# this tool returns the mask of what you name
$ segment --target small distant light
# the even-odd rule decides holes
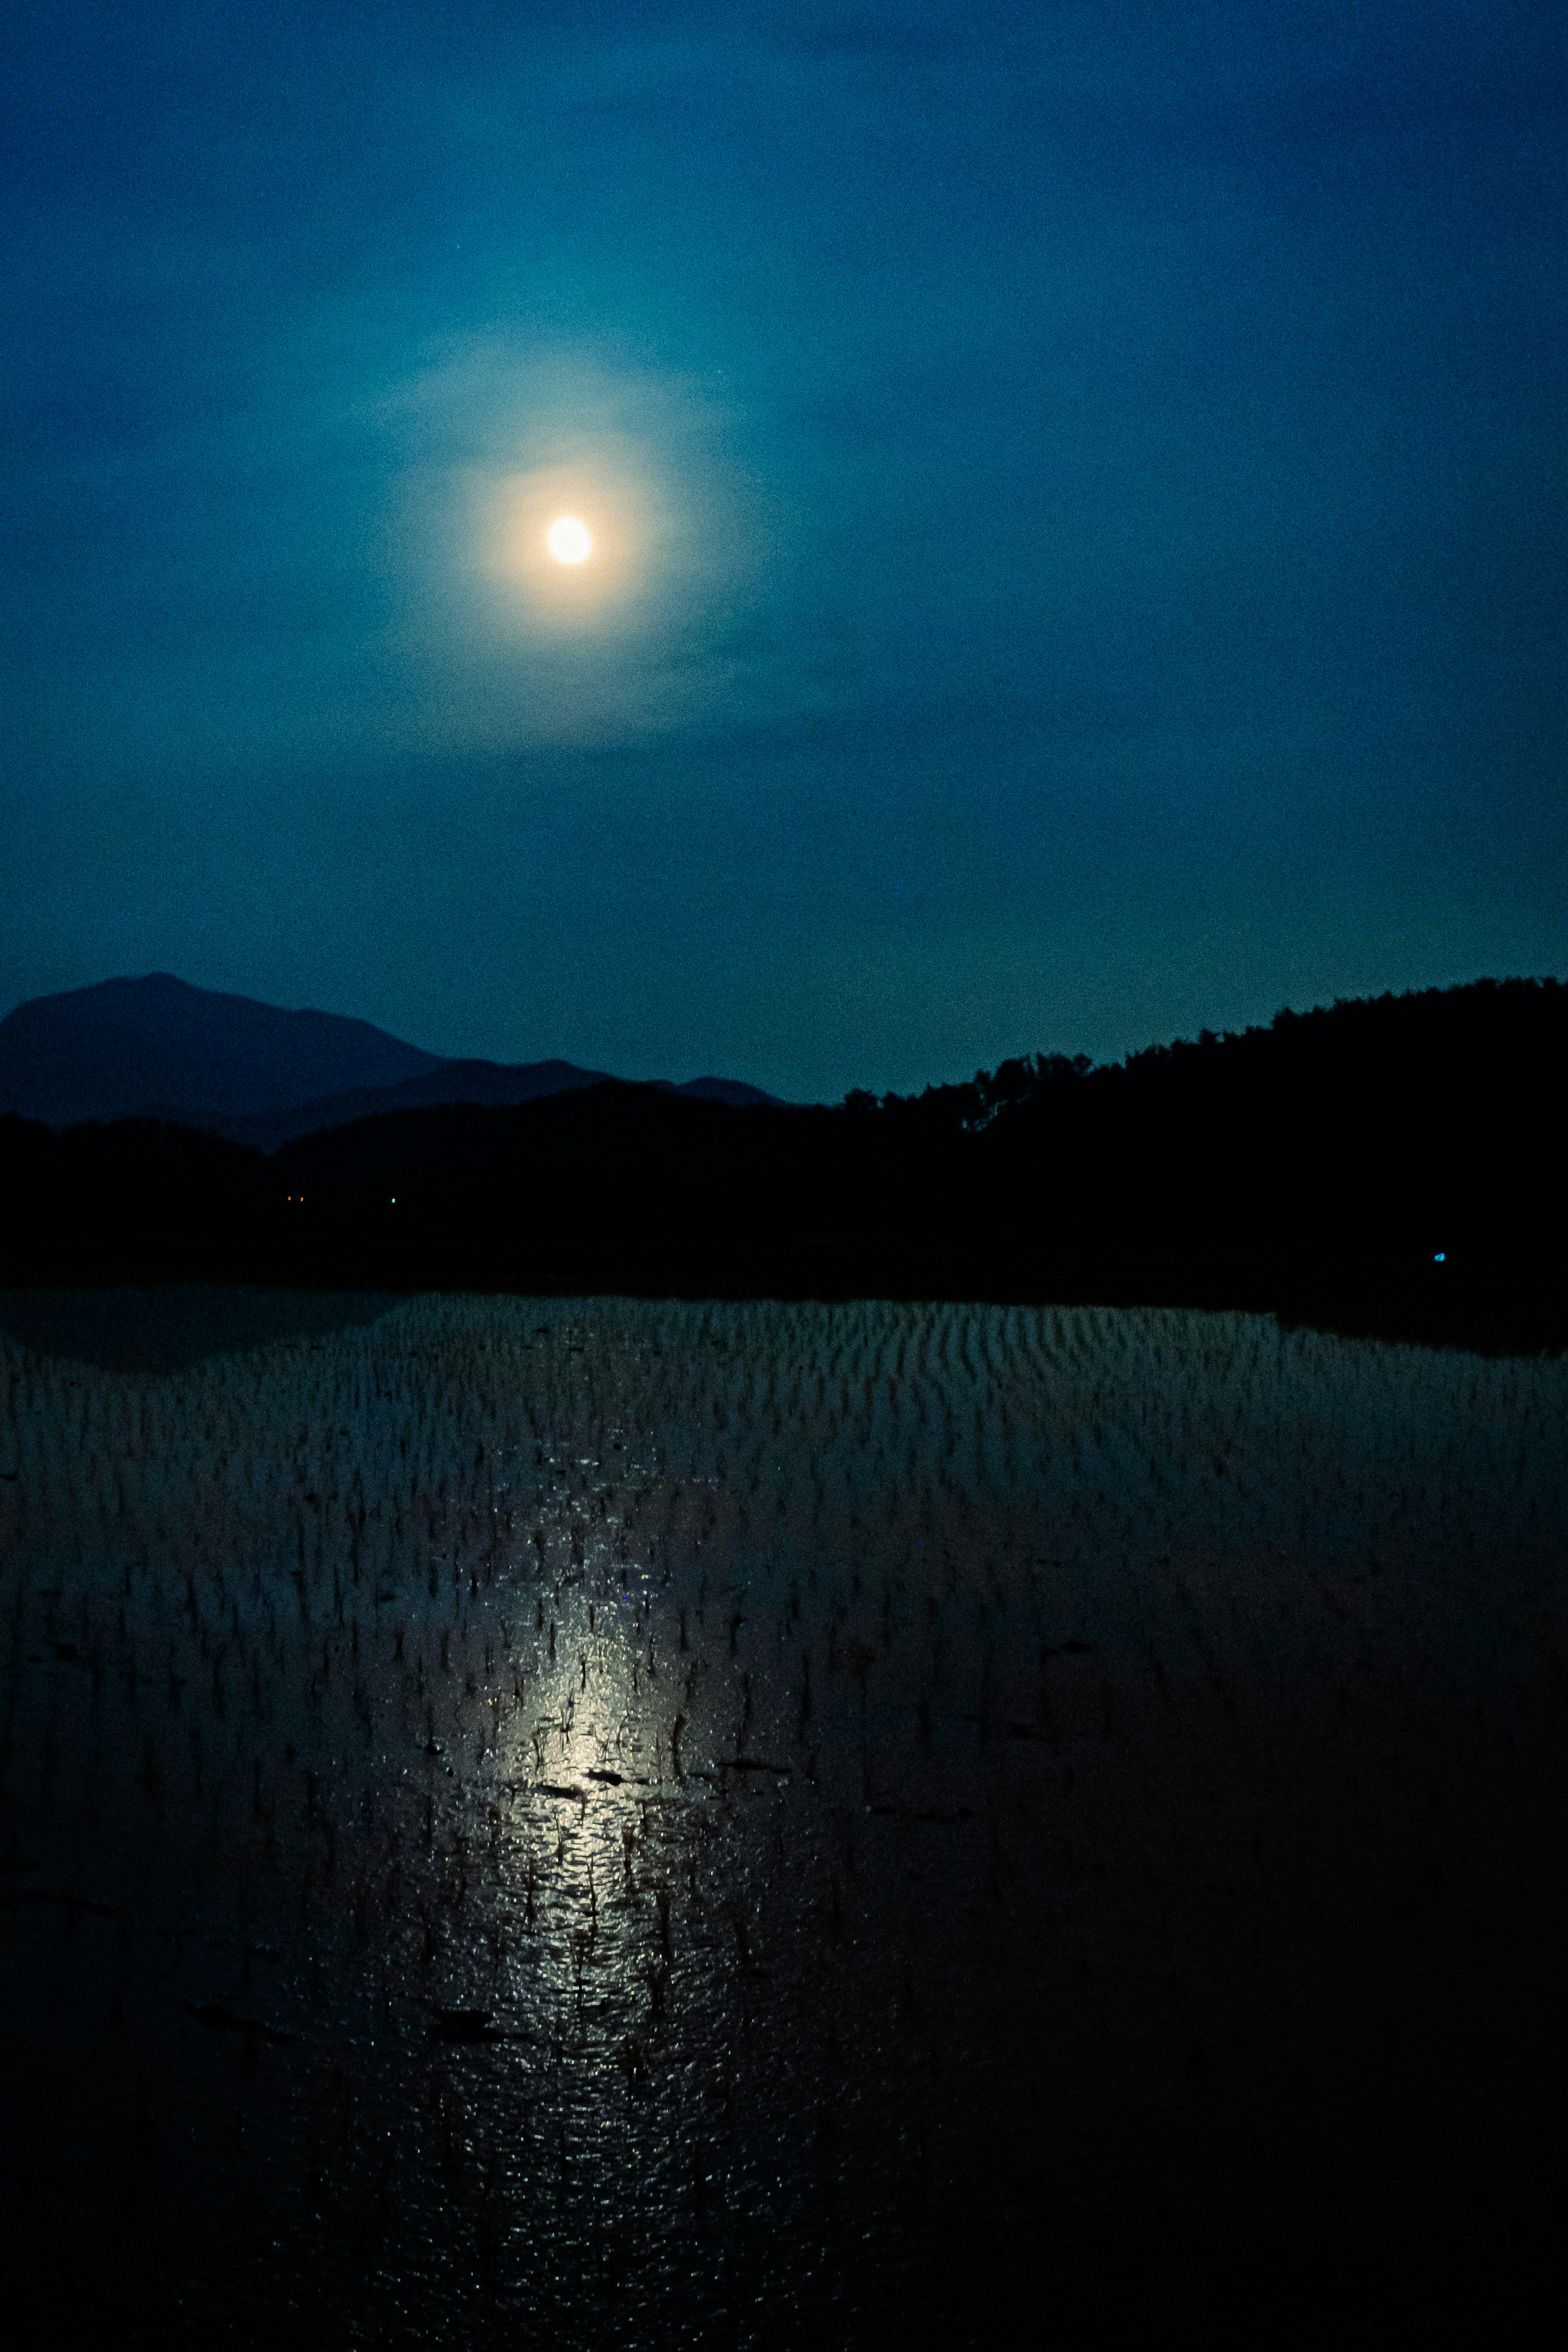
[[[1446,1252],[1440,1251],[1435,1254],[1434,1263],[1442,1264],[1446,1262]]]

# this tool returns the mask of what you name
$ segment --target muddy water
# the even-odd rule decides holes
[[[297,1302],[188,1293],[0,1303],[0,1616],[5,1671],[0,1878],[8,2277],[40,2340],[85,2317],[101,2341],[468,2345],[510,2329],[569,2346],[987,2344],[1004,2326],[1087,2345],[1197,2323],[1217,2342],[1315,2342],[1325,2327],[1397,2331],[1421,2311],[1540,2305],[1562,2180],[1560,2004],[1565,1369],[1286,1335],[1263,1319],[1147,1312],[465,1300]]]

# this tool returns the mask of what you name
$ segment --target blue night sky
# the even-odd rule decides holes
[[[0,1003],[157,968],[205,985],[364,1016],[431,1050],[574,1060],[638,1077],[721,1071],[804,1099],[957,1076],[1036,1047],[1097,1055],[1344,995],[1568,967],[1564,750],[1564,24],[1559,5],[1254,0],[908,5],[143,5],[42,3],[11,25],[3,124],[5,416]],[[556,510],[587,523],[595,553],[571,572],[542,552]]]

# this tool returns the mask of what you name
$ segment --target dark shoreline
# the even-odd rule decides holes
[[[719,1231],[526,1232],[522,1220],[491,1211],[294,1208],[82,1224],[19,1217],[0,1245],[0,1290],[127,1288],[188,1283],[310,1292],[428,1293],[841,1301],[868,1297],[1003,1304],[1173,1307],[1275,1315],[1283,1326],[1489,1354],[1557,1355],[1568,1349],[1568,1260],[1492,1255],[1453,1262],[1384,1255],[1053,1251],[1031,1236],[900,1234],[805,1236]]]

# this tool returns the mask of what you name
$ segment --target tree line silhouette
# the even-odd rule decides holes
[[[507,1108],[457,1106],[383,1115],[299,1139],[270,1154],[153,1120],[52,1130],[12,1117],[0,1120],[5,1265],[12,1282],[133,1265],[254,1265],[262,1276],[544,1287],[1038,1295],[1048,1276],[1137,1288],[1157,1265],[1246,1291],[1247,1268],[1278,1291],[1278,1269],[1372,1262],[1411,1268],[1559,1259],[1560,1138],[1568,1041],[1568,986],[1514,979],[1279,1013],[1268,1026],[1146,1049],[1114,1066],[1041,1054],[908,1097],[853,1092],[837,1107],[729,1107],[618,1082]]]

